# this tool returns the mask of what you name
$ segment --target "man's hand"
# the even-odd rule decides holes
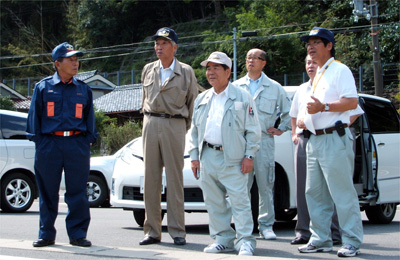
[[[197,171],[201,172],[200,171],[200,161],[198,160],[195,160],[191,161],[191,168],[194,176],[197,180]]]
[[[300,118],[302,119],[298,119],[297,122],[297,126],[301,129],[307,129],[304,121],[304,118]]]
[[[251,172],[253,168],[253,160],[252,160],[248,158],[244,158],[241,165],[241,171],[243,174],[247,174]]]
[[[315,114],[319,112],[321,112],[325,109],[325,105],[321,103],[318,99],[312,96],[310,97],[315,101],[313,102],[308,102],[307,105],[307,110],[308,114]]]
[[[297,133],[293,133],[292,136],[292,141],[296,146],[298,143],[299,137]]]
[[[284,132],[280,130],[275,128],[269,128],[267,131],[267,133],[269,133],[271,138],[276,135],[277,136],[279,136]]]

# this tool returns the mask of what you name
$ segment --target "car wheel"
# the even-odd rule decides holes
[[[396,208],[397,208],[395,203],[383,203],[385,204],[380,204],[375,206],[371,206],[365,209],[367,218],[368,218],[370,222],[377,224],[387,224],[391,223],[396,213]]]
[[[107,186],[105,182],[101,177],[94,175],[89,175],[87,185],[87,194],[90,206],[91,207],[99,207],[103,205],[103,204],[107,202],[108,196],[107,197],[108,191]]]
[[[145,210],[137,210],[133,211],[133,213],[136,223],[141,227],[143,227],[145,219]],[[162,211],[161,215],[161,219],[163,220],[165,213],[165,211]]]
[[[289,221],[293,220],[296,216],[297,214],[297,210],[295,209],[283,209],[279,210],[275,210],[275,219],[281,221]]]
[[[16,174],[11,174],[5,177],[4,178],[1,183],[1,208],[4,212],[16,213],[20,213],[24,212],[30,208],[34,200],[35,189],[35,185],[33,181],[29,177],[24,174],[20,173],[14,173]]]

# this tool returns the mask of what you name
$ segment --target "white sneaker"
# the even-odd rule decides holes
[[[318,247],[313,245],[313,244],[310,243],[298,248],[298,251],[301,253],[309,253],[326,252],[330,252],[332,251],[332,247]]]
[[[254,249],[250,242],[244,242],[241,246],[238,255],[243,255],[252,256],[254,251]]]
[[[360,252],[359,248],[357,248],[349,244],[345,244],[338,250],[337,255],[340,257],[352,257],[357,255],[361,253]]]
[[[266,229],[261,232],[260,233],[260,237],[265,239],[268,240],[275,240],[277,237],[273,230],[271,229]]]
[[[206,253],[219,253],[230,252],[234,250],[233,248],[229,248],[224,246],[224,245],[214,243],[212,244],[207,246],[203,251]]]

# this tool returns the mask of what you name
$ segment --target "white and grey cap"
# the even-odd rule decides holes
[[[211,53],[207,60],[202,61],[200,64],[201,65],[205,67],[207,66],[208,62],[214,62],[212,63],[222,64],[228,66],[231,70],[232,65],[232,61],[226,54],[222,52],[217,51],[212,53]]]

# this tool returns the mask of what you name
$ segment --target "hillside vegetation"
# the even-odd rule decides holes
[[[1,1],[1,43],[0,78],[6,79],[45,76],[53,73],[50,54],[52,48],[59,43],[67,41],[87,53],[81,60],[81,71],[96,70],[103,72],[141,70],[146,63],[156,59],[151,36],[160,28],[166,26],[175,29],[179,36],[177,58],[194,68],[200,84],[207,86],[204,71],[198,64],[213,51],[223,51],[233,58],[233,28],[237,28],[237,59],[238,77],[244,75],[245,55],[249,49],[257,47],[266,50],[268,57],[265,72],[269,75],[294,74],[304,72],[304,60],[306,50],[299,37],[316,25],[331,29],[336,35],[336,57],[356,72],[362,65],[367,72],[372,70],[371,27],[369,20],[361,19],[355,24],[352,15],[353,8],[348,1],[334,0],[308,1],[294,0],[276,0],[254,1],[243,0],[231,1],[197,1],[191,0],[175,1],[105,0],[68,1]],[[399,49],[400,35],[399,0],[380,0],[379,5],[379,36],[382,64],[395,64],[393,79],[385,83],[387,87],[397,87],[399,70]],[[241,37],[243,31],[257,31],[257,36],[245,38]],[[366,74],[365,84],[373,87],[373,73]]]

